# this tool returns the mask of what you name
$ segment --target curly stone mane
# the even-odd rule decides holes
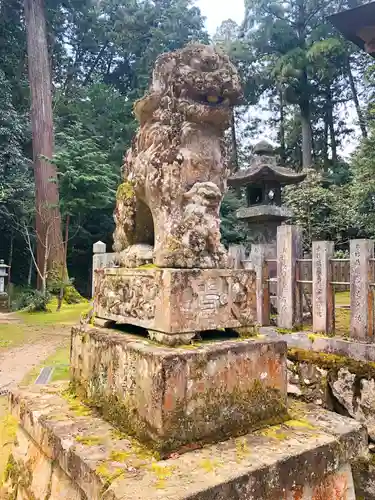
[[[223,136],[230,123],[232,106],[238,103],[241,96],[241,88],[237,71],[226,56],[213,47],[200,44],[191,44],[180,50],[161,55],[156,62],[149,94],[135,103],[134,110],[140,126],[131,148],[126,155],[123,168],[124,181],[118,189],[115,215],[116,229],[114,235],[114,248],[121,266],[134,267],[149,262],[161,267],[198,268],[218,268],[227,266],[227,254],[220,242],[220,226],[219,211],[222,198],[225,191],[228,172]]]

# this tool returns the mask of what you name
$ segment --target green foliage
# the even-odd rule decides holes
[[[306,179],[298,186],[289,186],[285,188],[283,192],[284,202],[292,209],[294,216],[291,222],[300,225],[303,229],[304,243],[307,250],[311,247],[312,240],[329,240],[334,241],[339,245],[347,245],[347,239],[356,235],[358,229],[356,225],[356,212],[352,202],[351,185],[342,186],[334,186],[324,187],[324,184],[322,175],[311,169],[307,173]]]
[[[363,140],[361,145],[356,152],[353,158],[353,171],[354,177],[353,186],[354,202],[358,211],[357,223],[371,238],[375,237],[375,147],[374,142],[375,130],[375,126],[371,124],[370,134],[368,139]]]
[[[57,134],[57,150],[52,160],[58,171],[58,180],[61,203],[61,213],[73,216],[82,216],[94,208],[103,209],[113,205],[115,190],[119,177],[119,172],[115,173],[112,166],[108,161],[108,153],[100,149],[97,138],[89,136],[79,123]]]
[[[21,310],[26,311],[31,313],[38,312],[44,312],[48,311],[48,304],[51,300],[51,296],[49,292],[43,294],[40,290],[26,289],[18,295],[12,304],[12,310]]]
[[[220,214],[221,216],[221,236],[223,244],[227,246],[231,244],[239,244],[244,242],[246,238],[246,231],[243,223],[236,218],[236,211],[242,206],[243,202],[238,197],[236,193],[230,190],[229,190],[222,201]]]

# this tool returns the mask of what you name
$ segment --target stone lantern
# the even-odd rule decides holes
[[[375,2],[371,2],[364,5],[338,13],[328,17],[330,21],[342,34],[345,38],[351,41],[373,57],[375,57]]]
[[[244,187],[246,192],[246,207],[241,207],[237,212],[237,218],[246,221],[249,229],[251,243],[275,245],[276,241],[277,227],[283,222],[291,217],[293,213],[281,203],[281,192],[283,186],[301,182],[305,177],[306,173],[297,173],[292,170],[278,165],[272,144],[262,141],[254,146],[250,166],[246,169],[239,170],[229,178],[228,184],[235,188]]]
[[[9,280],[9,272],[10,266],[6,265],[4,262],[4,260],[0,260],[0,310],[3,309],[7,309],[8,305],[9,295],[8,296]]]

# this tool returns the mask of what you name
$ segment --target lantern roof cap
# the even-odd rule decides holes
[[[328,20],[341,32],[344,37],[352,42],[363,50],[365,50],[365,43],[370,41],[371,36],[375,37],[375,2],[371,2],[369,3],[328,16]],[[373,57],[375,57],[375,52],[368,52]]]

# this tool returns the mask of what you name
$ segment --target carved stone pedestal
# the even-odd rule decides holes
[[[72,333],[71,377],[78,394],[99,408],[104,417],[144,442],[151,442],[153,447],[162,452],[175,451],[186,444],[202,441],[214,441],[227,436],[241,434],[270,422],[279,423],[286,419],[286,343],[282,341],[238,340],[204,343],[200,345],[170,348],[157,345],[133,335],[113,332],[115,330],[93,327],[85,331],[75,328]]]
[[[247,326],[256,324],[256,305],[255,272],[250,270],[220,269],[182,269],[148,268],[131,269],[123,268],[108,268],[96,271],[94,311],[96,317],[122,324],[130,324],[142,327],[150,331],[151,338],[168,345],[186,343],[199,331]]]

